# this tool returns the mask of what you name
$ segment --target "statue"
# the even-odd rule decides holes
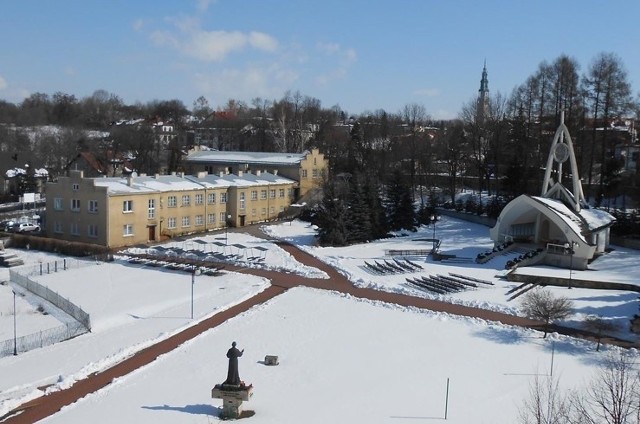
[[[236,348],[236,341],[232,342],[232,347],[228,351],[226,355],[229,360],[228,371],[227,378],[223,384],[226,385],[231,385],[240,386],[242,383],[239,376],[238,367],[238,357],[242,357],[244,350],[240,350]]]

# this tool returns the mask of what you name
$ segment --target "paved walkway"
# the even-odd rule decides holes
[[[288,273],[226,265],[225,270],[261,276],[270,280],[272,285],[268,289],[245,301],[196,324],[154,345],[140,351],[129,358],[110,368],[79,381],[68,389],[57,391],[25,403],[0,419],[1,423],[13,424],[24,423],[34,423],[58,412],[62,407],[72,404],[83,397],[104,387],[116,379],[152,362],[159,356],[172,350],[200,334],[255,306],[265,302],[293,287],[302,286],[348,294],[358,298],[384,302],[470,317],[474,317],[527,328],[540,328],[543,323],[525,318],[482,309],[371,289],[355,287],[339,272],[311,255],[286,242],[276,241],[279,246],[288,252],[303,264],[320,269],[329,275],[330,279],[315,279]],[[574,336],[592,338],[591,334],[568,328],[553,326],[552,331]],[[266,238],[257,226],[242,229],[256,236]],[[629,347],[631,343],[609,339],[603,341]]]

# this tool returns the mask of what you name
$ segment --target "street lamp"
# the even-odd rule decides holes
[[[576,242],[572,241],[571,243],[567,242],[564,245],[565,249],[565,253],[568,253],[570,256],[570,268],[569,281],[568,288],[571,289],[572,287],[572,259],[575,252],[575,248],[576,248],[580,245]]]
[[[191,319],[195,318],[194,317],[194,292],[195,276],[201,274],[201,272],[197,267],[196,265],[193,265],[191,278]]]
[[[441,218],[440,216],[436,214],[432,214],[430,217],[430,222],[433,226],[433,241],[432,252],[435,253],[436,249],[436,222]]]
[[[16,321],[16,294],[15,290],[12,290],[13,294],[13,313],[14,317],[13,321],[14,327],[14,350],[13,355],[16,356],[17,354],[17,342]]]
[[[225,233],[225,244],[228,245],[228,228],[230,224],[231,220],[231,214],[228,214],[226,218]]]

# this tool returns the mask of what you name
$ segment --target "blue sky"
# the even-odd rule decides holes
[[[620,1],[565,1],[395,0],[316,1],[302,0],[217,0],[131,1],[117,0],[4,1],[0,6],[0,98],[17,103],[32,92],[66,92],[81,98],[100,88],[119,95],[127,103],[157,99],[181,99],[189,109],[197,97],[204,95],[215,109],[231,98],[250,102],[252,98],[280,99],[287,89],[320,99],[323,107],[339,106],[352,115],[381,108],[396,113],[407,103],[422,103],[433,118],[455,118],[463,104],[476,96],[485,58],[487,62],[490,92],[508,94],[534,72],[544,59],[550,62],[563,53],[578,59],[584,73],[598,52],[614,52],[621,58],[629,74],[634,94],[638,94],[640,73],[640,2],[636,0]]]

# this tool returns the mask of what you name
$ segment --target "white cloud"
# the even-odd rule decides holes
[[[177,20],[168,20],[175,26],[173,30],[154,31],[150,35],[151,40],[158,46],[174,48],[186,55],[204,61],[222,61],[230,54],[243,50],[247,47],[266,52],[275,52],[278,48],[278,41],[273,37],[265,33],[254,31],[246,33],[238,31],[208,31],[201,28],[199,19],[192,17],[188,17]]]
[[[231,68],[218,72],[197,74],[194,79],[198,90],[204,94],[214,97],[219,104],[230,98],[247,100],[256,97],[262,97],[266,98],[279,96],[293,85],[300,76],[294,71],[277,64],[272,64],[264,67],[250,66],[243,69]]]
[[[8,85],[5,79],[0,75],[0,90],[7,88]]]
[[[357,60],[357,54],[354,48],[343,48],[339,43],[317,43],[316,48],[328,58],[337,58],[337,62],[334,66],[334,69],[328,71],[316,77],[315,81],[318,85],[325,86],[333,80],[342,79],[346,77],[350,68]]]
[[[419,89],[414,91],[413,94],[421,96],[430,97],[435,97],[440,95],[440,90],[438,89],[430,88],[426,88],[424,89]]]
[[[144,22],[143,19],[136,19],[132,24],[132,28],[136,31],[140,31],[142,30],[144,26]]]
[[[203,12],[207,10],[210,5],[215,3],[215,0],[197,0],[197,4],[196,6],[198,11]]]

